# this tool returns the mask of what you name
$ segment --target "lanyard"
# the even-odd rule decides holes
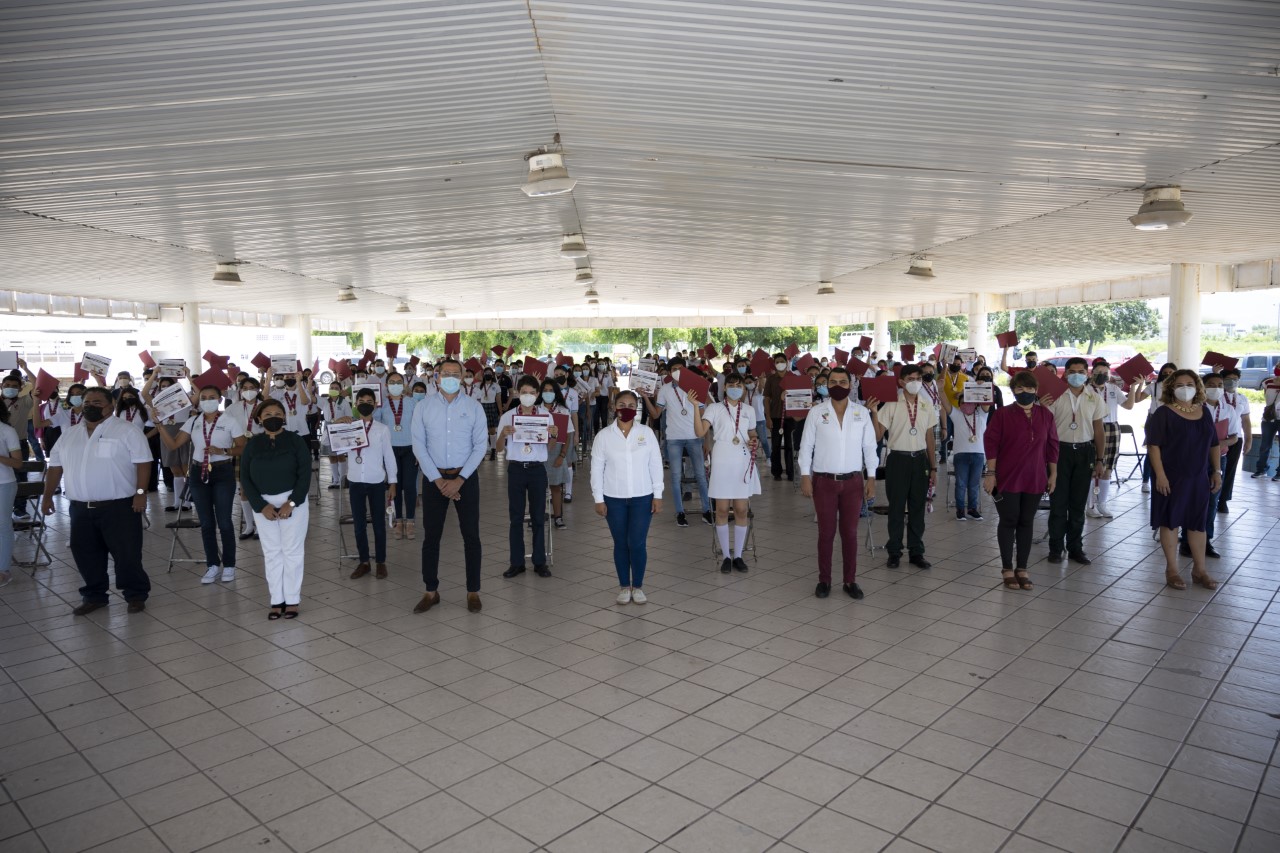
[[[296,415],[296,405],[298,398],[296,394],[291,396],[287,391],[284,395],[284,400],[289,410],[290,415]]]
[[[968,414],[961,409],[961,414],[966,426],[970,432],[971,436],[971,443],[976,441],[977,432],[978,412],[976,406],[973,412],[973,421],[970,423]]]
[[[136,409],[130,408],[125,410],[123,414],[126,416],[127,422],[132,423],[137,415]]]
[[[371,426],[371,421],[364,421],[363,425],[366,437],[366,444],[370,443],[368,438]],[[362,464],[362,452],[364,448],[359,448],[356,450],[357,464]]]
[[[908,414],[910,429],[910,434],[917,435],[917,429],[916,425],[917,419],[919,402],[917,397],[914,403],[904,399],[904,405]]]
[[[336,419],[336,415],[334,398],[330,397],[327,401],[330,409],[330,421],[334,420]]]
[[[217,427],[217,420],[216,418],[211,422],[205,418],[201,418],[201,424],[204,441],[204,453],[202,463],[202,482],[207,482],[211,468],[211,458],[212,439]]]
[[[69,412],[70,425],[74,427],[76,425],[81,421],[82,415],[78,415],[72,408]]]
[[[737,403],[737,410],[734,419],[734,427],[733,444],[739,444],[739,432],[740,420],[743,407],[741,403]],[[730,405],[728,399],[724,403],[727,412],[731,411]]]
[[[924,384],[924,388],[930,397],[933,403],[937,406],[940,402],[940,398],[936,388],[929,384]],[[912,426],[914,426],[914,419],[912,422]]]
[[[399,407],[396,406],[397,399],[389,398],[387,402],[389,407],[393,414],[395,425],[399,431],[404,404],[403,398],[399,398]]]
[[[1072,411],[1071,429],[1075,429],[1078,423],[1078,416],[1079,400],[1082,395],[1078,395],[1068,390],[1067,395]]]

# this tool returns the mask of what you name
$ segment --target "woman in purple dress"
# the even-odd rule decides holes
[[[1219,441],[1212,415],[1204,405],[1205,395],[1201,380],[1193,370],[1178,370],[1161,387],[1161,406],[1151,413],[1146,424],[1146,442],[1155,482],[1155,491],[1151,499],[1151,527],[1158,530],[1166,561],[1166,584],[1176,590],[1187,589],[1177,566],[1178,528],[1185,528],[1193,560],[1192,581],[1212,591],[1218,584],[1205,572],[1206,513],[1211,493],[1221,489]]]

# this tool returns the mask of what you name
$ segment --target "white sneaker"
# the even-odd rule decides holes
[[[221,571],[219,567],[214,565],[208,567],[208,569],[202,577],[201,582],[203,584],[210,584],[216,582]]]
[[[629,588],[623,588],[617,597],[616,602],[620,605],[625,605],[631,603],[633,594],[632,590]]]
[[[641,605],[647,603],[647,598],[644,592],[638,588],[634,588],[631,592],[631,598],[633,603]]]
[[[1151,491],[1149,483],[1143,483],[1141,487],[1141,492],[1147,495]]]
[[[1113,514],[1105,503],[1099,503],[1097,506],[1097,511],[1101,517],[1108,518],[1114,518]]]
[[[236,570],[234,566],[226,567],[222,570],[221,581],[226,582],[234,581]]]
[[[1086,515],[1091,518],[1101,518],[1105,517],[1098,507],[1093,505],[1091,505],[1086,508]]]

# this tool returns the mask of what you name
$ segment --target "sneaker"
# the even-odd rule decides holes
[[[1258,479],[1266,476],[1266,471],[1259,471],[1251,474],[1251,479]]]
[[[203,584],[211,584],[217,581],[221,570],[219,566],[213,565],[208,567],[208,569],[202,577],[201,582]]]
[[[643,604],[647,603],[647,598],[644,592],[640,588],[636,588],[631,591],[631,599],[634,604]]]
[[[956,520],[962,522],[966,520],[965,510],[959,506],[956,511]]]
[[[1106,518],[1115,518],[1106,503],[1099,503],[1097,506],[1097,510],[1101,517]]]
[[[562,518],[558,517],[553,519],[553,524],[556,529],[565,529],[566,526]]]
[[[706,512],[702,513],[702,520],[707,524],[713,526],[715,525],[714,515],[709,511]]]
[[[625,588],[620,591],[615,602],[620,605],[625,605],[631,603],[633,595],[631,588]]]
[[[1141,487],[1141,492],[1145,494],[1149,494],[1151,490],[1149,483],[1144,482]]]
[[[689,526],[686,517],[685,513],[678,513],[676,519],[676,523],[678,527],[686,528]]]
[[[975,520],[983,520],[983,517],[978,509],[974,508],[970,508],[967,512],[968,517]]]
[[[1101,518],[1105,517],[1096,506],[1091,505],[1086,508],[1086,515],[1091,518]]]
[[[26,521],[30,520],[30,515],[26,511],[22,512],[14,512],[12,515],[13,520],[18,521]]]
[[[1278,473],[1272,478],[1272,482],[1280,482],[1280,473]]]
[[[221,581],[224,582],[230,582],[235,580],[236,568],[232,566],[222,568]]]

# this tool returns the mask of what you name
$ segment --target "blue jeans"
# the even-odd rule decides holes
[[[0,572],[10,572],[15,540],[12,515],[7,510],[13,503],[16,498],[17,490],[17,481],[8,483],[0,484],[0,506],[6,510],[0,513]]]
[[[652,495],[630,498],[616,498],[605,496],[606,517],[614,543],[614,560],[620,586],[642,588],[647,559],[646,541],[652,517]]]
[[[411,445],[392,447],[398,470],[396,493],[394,499],[394,517],[398,522],[402,519],[414,521],[418,495],[419,467]]]
[[[756,422],[756,434],[765,459],[770,459],[772,455],[771,443],[767,424],[765,420],[761,419]]]
[[[201,466],[194,462],[188,473],[191,498],[200,519],[202,540],[207,566],[236,567],[236,531],[232,516],[237,487],[233,462],[218,463],[211,466],[208,483],[201,482]],[[219,553],[219,534],[221,538],[222,549]]]
[[[1262,420],[1261,425],[1261,438],[1258,446],[1257,459],[1255,466],[1255,473],[1265,475],[1269,468],[1269,458],[1274,440],[1280,427],[1280,421],[1270,421]],[[1280,466],[1276,471],[1280,475]]]
[[[375,562],[386,563],[386,541],[387,537],[386,514],[386,483],[369,484],[351,481],[349,486],[349,490],[355,539],[360,563],[369,562],[369,551],[367,521],[371,518],[374,530],[375,548]]]
[[[984,453],[953,453],[953,464],[955,476],[955,501],[957,509],[977,509],[979,505],[981,474],[985,461]]]
[[[701,512],[705,513],[712,510],[707,492],[706,471],[702,451],[703,439],[667,439],[666,450],[676,514],[681,514],[685,512],[683,504],[681,478],[683,456],[687,453],[691,459],[701,502]]]

